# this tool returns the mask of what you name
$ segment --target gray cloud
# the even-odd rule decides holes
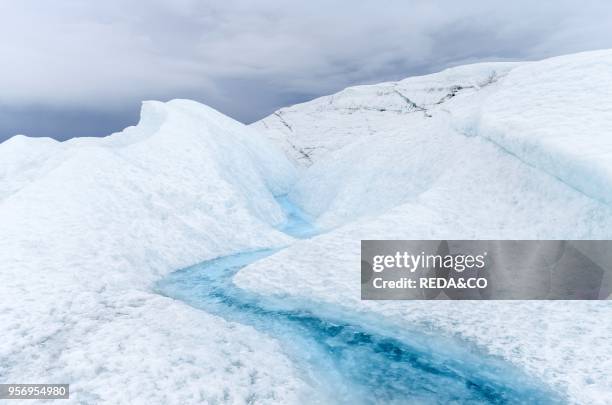
[[[0,140],[16,133],[62,137],[100,134],[136,122],[139,102],[144,99],[192,98],[207,103],[242,121],[252,121],[281,106],[336,91],[348,85],[398,79],[411,75],[431,72],[462,63],[496,59],[536,59],[554,55],[612,46],[612,5],[606,1],[405,1],[256,1],[143,0],[92,2],[72,0],[0,2]]]

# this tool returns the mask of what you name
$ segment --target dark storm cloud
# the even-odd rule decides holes
[[[462,63],[502,59],[533,59],[585,50],[612,47],[612,5],[606,1],[370,1],[258,1],[136,0],[93,2],[70,0],[44,1],[22,0],[0,4],[0,140],[15,133],[61,137],[99,134],[118,129],[136,121],[139,102],[144,99],[192,98],[207,103],[242,121],[252,121],[281,106],[336,91],[348,85],[398,79],[411,75],[431,72]]]

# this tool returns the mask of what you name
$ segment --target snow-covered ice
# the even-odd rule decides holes
[[[182,403],[202,401],[244,403],[249,399],[260,402],[294,402],[300,385],[287,358],[281,354],[273,339],[245,326],[231,323],[150,292],[150,283],[169,272],[203,260],[247,249],[284,245],[291,239],[273,228],[287,220],[272,195],[283,192],[292,181],[293,169],[287,159],[256,132],[207,107],[192,102],[178,100],[167,103],[145,102],[140,125],[103,139],[76,139],[62,143],[18,136],[0,145],[3,197],[0,203],[0,322],[4,328],[0,342],[0,375],[3,382],[71,382],[73,402]]]
[[[610,204],[612,200],[612,131],[612,52],[606,50],[558,57],[536,63],[526,64],[513,69],[499,84],[489,97],[482,97],[480,113],[474,121],[461,124],[469,133],[486,137],[523,161],[556,177],[585,194]]]
[[[246,267],[233,280],[239,287],[265,295],[278,297],[285,305],[306,308],[318,315],[343,319],[359,320],[369,326],[383,324],[386,330],[394,329],[399,336],[407,331],[440,336],[456,337],[473,343],[487,352],[502,357],[568,395],[573,403],[606,403],[610,402],[612,359],[609,354],[612,337],[612,306],[610,301],[581,302],[565,301],[361,301],[360,282],[355,269],[360,269],[360,239],[388,239],[437,238],[444,229],[445,224],[425,209],[411,211],[400,209],[376,218],[354,223],[308,241],[301,241],[274,255]],[[411,221],[415,214],[421,216],[421,222],[415,226]]]

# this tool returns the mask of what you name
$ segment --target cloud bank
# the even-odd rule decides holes
[[[240,120],[249,122],[268,114],[278,107],[336,91],[349,85],[400,79],[411,75],[427,73],[454,65],[485,60],[533,59],[585,50],[612,47],[612,5],[606,1],[387,1],[376,2],[344,1],[269,1],[245,2],[230,0],[220,2],[189,0],[145,0],[90,2],[59,0],[52,2],[22,0],[0,3],[0,141],[16,133],[64,138],[81,135],[101,135],[136,121],[140,100],[148,99],[192,98],[211,105]]]

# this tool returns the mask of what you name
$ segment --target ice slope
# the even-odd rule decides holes
[[[520,159],[562,180],[571,186],[592,197],[612,204],[612,65],[612,51],[605,50],[558,57],[532,64],[525,64],[514,69],[500,82],[495,92],[472,105],[480,105],[480,113],[472,116],[459,125],[470,135],[480,135],[494,142]]]
[[[390,132],[398,132],[406,121],[414,118],[417,122],[432,114],[430,110],[440,109],[444,103],[459,94],[473,93],[496,81],[518,64],[514,63],[488,63],[456,67],[432,75],[408,78],[401,81],[350,87],[336,94],[322,97],[305,103],[283,108],[252,125],[280,144],[287,153],[299,163],[308,166],[329,152],[334,151],[356,141],[367,139]]]
[[[605,238],[611,235],[612,211],[610,206],[583,194],[544,172],[528,165],[488,141],[478,137],[466,137],[452,130],[448,117],[442,116],[419,121],[411,117],[407,118],[400,130],[377,135],[375,139],[357,141],[322,158],[308,169],[300,178],[290,195],[292,200],[317,219],[319,226],[329,229],[352,221],[357,217],[380,214],[393,207],[405,204],[415,207],[423,207],[444,219],[450,234],[458,238],[518,238]]]
[[[293,374],[293,368],[272,339],[246,326],[234,324],[149,292],[152,282],[165,273],[208,259],[245,250],[284,245],[291,239],[273,228],[287,220],[273,196],[284,192],[294,180],[294,168],[282,153],[254,131],[209,108],[191,101],[177,100],[166,103],[146,102],[139,125],[105,138],[76,139],[62,143],[18,136],[0,144],[0,225],[0,322],[3,328],[0,344],[0,380],[15,382],[71,382],[71,402],[186,403],[201,401],[238,403],[296,401],[301,386]]]
[[[521,64],[479,64],[450,69],[437,74],[374,86],[361,86],[279,111],[255,125],[305,167],[289,197],[330,233],[307,241],[302,241],[239,272],[235,279],[240,287],[266,294],[275,294],[315,312],[327,312],[332,304],[361,319],[385,320],[401,328],[411,324],[424,331],[461,337],[509,360],[565,392],[572,403],[612,403],[612,365],[608,349],[612,346],[612,305],[607,302],[501,302],[491,303],[453,302],[361,302],[359,291],[359,239],[608,239],[612,237],[612,209],[606,196],[612,180],[608,173],[612,92],[609,88],[612,78],[612,51],[598,51]]]

